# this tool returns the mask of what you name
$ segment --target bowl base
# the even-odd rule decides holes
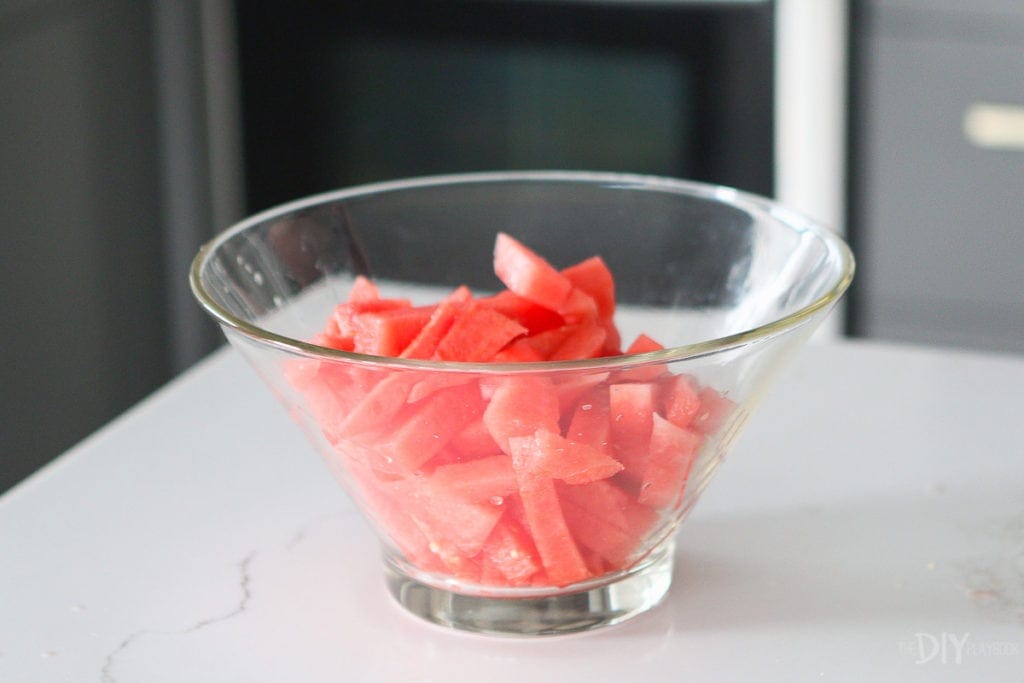
[[[387,588],[396,601],[411,613],[432,623],[460,630],[484,634],[514,636],[555,635],[587,631],[619,623],[645,612],[662,602],[670,587],[674,562],[674,542],[670,539],[633,570],[611,582],[594,588],[550,596],[521,598],[507,597],[484,597],[454,592],[428,585],[406,574],[392,562],[384,561]]]

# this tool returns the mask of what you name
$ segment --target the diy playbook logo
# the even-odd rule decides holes
[[[914,634],[913,639],[899,642],[900,653],[914,658],[916,664],[960,665],[972,657],[1005,656],[1021,655],[1020,644],[1007,641],[987,641],[973,640],[970,632],[958,633],[945,632],[933,633],[919,632]]]

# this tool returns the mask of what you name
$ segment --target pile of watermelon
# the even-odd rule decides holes
[[[555,370],[489,374],[322,360],[293,362],[287,370],[290,381],[303,394],[306,406],[335,450],[336,465],[375,521],[414,568],[471,584],[499,587],[561,587],[629,568],[642,559],[682,503],[688,475],[701,448],[732,408],[730,400],[661,363],[609,371]],[[559,271],[520,242],[503,233],[496,236],[494,270],[507,289],[494,296],[476,297],[463,285],[433,306],[414,306],[406,299],[382,297],[374,282],[359,276],[347,301],[338,305],[314,344],[376,356],[463,362],[527,362],[591,358],[623,354],[616,326],[614,280],[603,260],[596,256]],[[627,355],[661,349],[657,342],[643,334],[625,349]]]

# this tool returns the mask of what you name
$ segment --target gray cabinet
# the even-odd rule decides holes
[[[1024,43],[1024,4],[1013,2],[904,2],[863,1],[854,4],[851,64],[853,68],[852,108],[850,230],[861,266],[853,302],[854,331],[867,336],[986,349],[1024,351]]]
[[[209,116],[203,103],[188,98],[202,72],[201,54],[185,38],[197,35],[188,20],[218,5],[213,2],[110,0],[78,2],[22,0],[0,4],[0,224],[3,238],[0,260],[0,353],[0,493],[120,413],[214,345],[213,325],[199,329],[200,310],[187,294],[187,263],[202,237],[214,231],[203,197],[191,190],[207,182],[213,162],[189,153],[189,117]],[[179,352],[175,343],[182,338],[191,345]]]

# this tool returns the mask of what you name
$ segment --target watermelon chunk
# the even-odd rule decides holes
[[[447,495],[457,495],[467,500],[479,502],[489,502],[496,505],[501,505],[505,496],[518,491],[517,481],[510,458],[505,454],[471,460],[467,462],[442,465],[437,467],[429,479],[434,489]]]
[[[491,575],[489,581],[482,576],[482,583],[517,586],[529,585],[530,579],[543,569],[535,547],[527,532],[516,522],[506,517],[500,520],[485,543],[482,550],[485,570],[493,569],[496,575]]]
[[[649,445],[653,417],[656,406],[656,385],[649,383],[621,383],[609,385],[610,432],[611,431],[614,455],[625,467],[624,475],[638,482],[642,479]]]
[[[644,382],[654,380],[667,373],[666,366],[662,362],[650,365],[632,368],[621,371],[618,375],[618,381],[631,381]],[[625,354],[639,354],[665,349],[661,344],[645,334],[640,334],[626,350]]]
[[[573,537],[579,545],[598,553],[615,570],[628,566],[631,556],[636,552],[642,537],[634,537],[618,526],[578,505],[567,498],[562,498],[562,508],[566,523]]]
[[[396,373],[387,376],[375,385],[355,407],[345,417],[338,426],[337,433],[341,435],[353,435],[381,428],[389,422],[404,407],[408,394],[417,377],[406,373]]]
[[[510,455],[509,438],[517,436],[532,436],[539,428],[554,432],[559,431],[559,407],[557,393],[551,380],[543,377],[529,376],[512,376],[503,379],[498,383],[484,411],[483,420],[494,440],[504,452]]]
[[[473,362],[483,362],[490,361],[496,353],[514,339],[526,333],[527,329],[513,320],[487,307],[468,305],[455,319],[448,331],[440,341],[433,357],[439,360]]]
[[[428,461],[471,421],[483,414],[484,404],[476,381],[462,385],[442,390],[435,393],[430,400],[409,406],[395,418],[394,430],[382,438],[379,444],[381,452],[402,470],[412,472]]]
[[[608,455],[613,454],[610,411],[609,390],[607,385],[599,384],[582,395],[574,411],[569,425],[566,431],[567,438],[578,443],[586,444],[599,450]]]
[[[613,476],[624,468],[621,464],[601,451],[586,444],[574,442],[559,435],[543,429],[538,429],[532,437],[514,437],[520,441],[517,447],[521,466],[532,475],[562,480],[569,484],[582,484]]]
[[[601,355],[607,334],[605,329],[593,322],[576,324],[571,332],[558,346],[554,352],[550,354],[549,359],[554,361],[593,358]]]
[[[701,400],[692,380],[687,375],[676,375],[666,378],[662,386],[662,392],[663,416],[678,427],[683,428],[689,427],[694,420],[701,408]],[[710,410],[702,422],[707,423],[710,417]]]
[[[460,286],[435,308],[428,320],[400,354],[401,358],[429,359],[436,353],[438,346],[453,324],[458,313],[471,298],[471,292],[466,286]]]
[[[638,502],[635,498],[609,479],[604,479],[581,485],[559,485],[557,490],[561,500],[567,505],[572,504],[578,507],[623,531],[638,544],[647,537],[660,520],[658,512],[651,508]]]
[[[348,302],[361,302],[372,301],[380,299],[380,293],[378,288],[374,282],[362,274],[356,276],[350,291]]]
[[[694,428],[704,434],[712,434],[716,432],[729,414],[733,411],[735,404],[710,387],[704,387],[699,393],[700,408],[694,417],[692,423]]]
[[[525,327],[530,335],[560,326],[565,322],[562,316],[551,309],[524,298],[509,290],[504,290],[494,296],[476,300],[481,305],[486,306],[516,321]]]
[[[613,276],[601,256],[594,256],[562,270],[562,274],[577,288],[589,295],[595,303],[599,318],[603,320],[610,320],[615,313],[615,289]]]
[[[538,551],[549,582],[556,586],[564,586],[589,578],[589,571],[566,525],[553,480],[549,478],[531,474],[528,468],[532,449],[530,437],[511,437],[510,442],[513,463],[518,481],[519,497],[522,503],[527,528]]]
[[[545,260],[517,240],[505,233],[498,233],[494,250],[494,269],[497,276],[508,289],[520,296],[541,306],[557,311],[564,305],[572,290],[572,283]]]
[[[598,319],[598,309],[594,299],[581,289],[573,287],[565,301],[558,309],[559,313],[567,323],[577,323],[581,322],[596,323]]]
[[[357,319],[361,314],[411,308],[411,302],[407,299],[370,299],[351,301],[337,305],[333,313],[333,326],[327,332],[345,344],[354,344],[355,336],[359,330]]]
[[[465,460],[485,456],[500,454],[502,450],[491,435],[482,418],[473,420],[451,439],[450,446]]]
[[[478,554],[503,513],[502,507],[487,503],[480,503],[469,501],[458,495],[453,495],[427,481],[408,479],[393,485],[402,497],[402,504],[405,511],[416,523],[429,542],[429,548],[449,567],[463,567],[466,560]]]
[[[689,473],[703,440],[702,436],[690,430],[678,427],[655,413],[653,420],[650,448],[639,496],[638,501],[653,507],[660,508],[679,506]]]

